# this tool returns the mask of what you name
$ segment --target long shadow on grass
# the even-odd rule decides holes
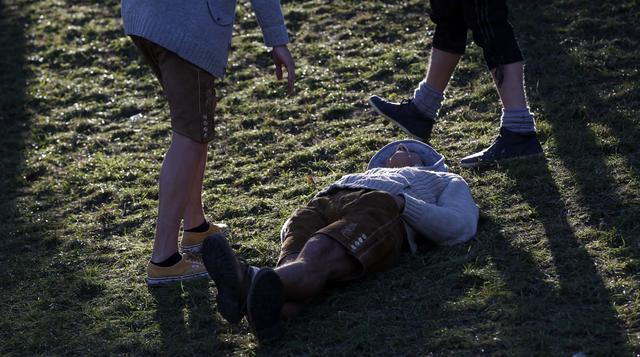
[[[28,75],[25,65],[25,46],[24,31],[25,21],[12,9],[8,8],[4,1],[0,1],[0,53],[0,94],[0,152],[0,231],[3,237],[14,237],[15,220],[16,216],[16,200],[23,181],[19,179],[24,160],[25,138],[29,131],[29,118],[25,111],[25,95],[26,79]],[[4,244],[11,244],[14,240],[3,238],[0,242],[3,246],[3,251],[8,248]]]
[[[640,134],[637,118],[631,116],[639,110],[637,59],[637,40],[640,36],[637,26],[633,26],[639,7],[635,2],[594,2],[575,0],[562,3],[548,1],[513,4],[515,12],[527,15],[519,17],[518,23],[530,58],[528,70],[539,82],[535,102],[541,104],[548,120],[552,123],[552,133],[559,157],[564,165],[571,173],[579,194],[577,198],[578,208],[588,211],[588,220],[581,222],[599,235],[586,237],[585,241],[593,240],[622,260],[633,260],[639,258],[638,239],[640,206],[634,192],[621,190],[618,171],[628,171],[637,179],[640,175],[640,157],[638,153]],[[541,177],[552,189],[552,196],[545,204],[540,197],[544,192],[530,190],[531,179],[524,174],[512,172],[521,187],[526,199],[537,209],[544,222],[566,296],[575,296],[586,314],[616,317],[611,296],[596,269],[593,260],[571,231],[564,215],[560,222],[544,210],[553,199],[562,200],[549,172],[544,166]],[[625,339],[621,321],[610,320],[610,335],[615,330],[620,335],[616,340],[622,343]],[[630,277],[637,276],[639,270],[632,268],[624,273]],[[556,214],[565,214],[566,207],[551,207]],[[627,93],[623,96],[605,97],[612,92]],[[625,298],[620,304],[634,303]],[[613,238],[605,236],[613,231]],[[587,61],[578,56],[588,56]]]
[[[0,279],[2,286],[0,305],[4,318],[0,320],[0,354],[18,354],[25,355],[90,354],[100,348],[107,349],[108,345],[97,343],[104,342],[105,334],[93,333],[97,328],[92,309],[96,308],[95,300],[104,291],[104,275],[98,274],[88,266],[94,257],[86,255],[87,240],[81,239],[60,239],[65,229],[61,225],[60,199],[53,184],[42,184],[53,177],[62,178],[64,169],[53,172],[47,162],[26,154],[46,141],[55,125],[44,125],[34,119],[41,115],[46,116],[58,98],[46,91],[48,84],[30,85],[36,60],[43,64],[35,73],[46,73],[52,57],[41,47],[28,45],[26,32],[35,38],[33,7],[40,6],[33,1],[15,0],[0,0],[0,243]],[[113,261],[101,261],[109,265]],[[105,327],[106,334],[112,332]]]
[[[542,105],[546,119],[552,123],[552,133],[562,162],[572,173],[580,194],[578,201],[589,214],[589,220],[585,224],[597,230],[615,231],[620,235],[609,243],[617,248],[626,244],[631,247],[625,253],[638,257],[637,238],[640,227],[637,222],[640,207],[638,199],[623,197],[614,170],[627,169],[636,177],[640,177],[640,157],[639,153],[640,131],[637,119],[632,119],[630,113],[637,112],[639,100],[638,91],[628,90],[625,97],[605,100],[604,96],[612,92],[624,91],[625,85],[637,88],[637,57],[629,54],[637,50],[637,40],[640,36],[636,26],[629,25],[635,22],[633,7],[624,9],[625,2],[613,3],[576,0],[558,4],[550,1],[514,3],[514,11],[523,15],[518,17],[518,24],[529,59],[527,70],[538,83],[530,92],[536,92],[534,103]],[[571,53],[572,47],[588,45],[597,40],[603,43],[598,49],[592,44],[589,53],[594,58],[582,65],[576,55]],[[571,23],[570,30],[563,35],[560,31]],[[605,134],[597,134],[593,131],[605,130]],[[614,140],[602,136],[608,133]],[[625,77],[623,73],[636,73]],[[604,63],[595,65],[596,60]]]
[[[611,295],[597,269],[594,261],[584,245],[580,243],[567,219],[567,210],[554,179],[547,167],[547,162],[541,159],[519,164],[515,163],[502,167],[517,184],[516,190],[535,211],[537,219],[542,223],[547,241],[546,245],[551,253],[559,284],[557,296],[547,298],[546,306],[539,314],[535,313],[530,318],[544,320],[545,333],[555,337],[555,343],[561,344],[564,352],[581,351],[598,354],[629,354],[628,338],[623,324],[618,318],[614,308]],[[514,266],[506,265],[500,269],[503,275],[510,276],[511,283],[517,284],[522,275],[513,273]],[[537,328],[541,325],[530,325]]]
[[[217,328],[212,307],[208,279],[200,279],[196,281],[158,287],[150,287],[149,292],[153,297],[157,305],[155,319],[160,326],[162,345],[162,354],[169,355],[210,355],[216,348],[216,338]]]
[[[3,315],[11,316],[10,309],[18,309],[20,300],[13,297],[14,293],[19,291],[32,273],[28,268],[29,258],[39,255],[41,250],[48,248],[38,244],[37,240],[30,239],[47,228],[44,220],[37,225],[31,224],[18,212],[17,201],[25,187],[29,177],[22,178],[25,155],[25,138],[29,135],[30,118],[25,109],[26,103],[25,94],[28,71],[25,67],[26,57],[26,50],[24,30],[27,22],[15,7],[5,1],[0,0],[0,160],[0,267],[0,280],[2,284],[3,295],[0,300]],[[23,330],[14,325],[13,317],[3,318],[0,324],[0,353],[28,353],[20,349],[23,342],[19,336]]]
[[[2,314],[9,317],[0,320],[0,354],[59,354],[70,353],[68,346],[61,342],[70,326],[91,324],[87,315],[70,317],[69,299],[75,303],[88,302],[100,293],[102,287],[77,278],[78,267],[55,259],[60,243],[57,233],[59,219],[49,212],[55,200],[46,189],[33,191],[30,186],[41,177],[47,174],[47,167],[38,163],[37,158],[27,157],[28,145],[35,141],[30,138],[33,133],[32,112],[37,111],[37,103],[27,95],[27,83],[32,74],[27,65],[28,48],[25,31],[32,24],[24,8],[24,2],[0,0],[0,213],[0,280],[3,288],[0,303]]]

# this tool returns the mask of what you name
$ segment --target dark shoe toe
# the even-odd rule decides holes
[[[390,120],[406,133],[417,139],[427,142],[429,141],[434,123],[433,119],[423,115],[411,100],[405,100],[399,103],[389,102],[375,95],[369,98],[369,102],[378,113]]]
[[[538,140],[535,132],[531,133],[520,133],[512,132],[501,127],[500,133],[491,146],[479,152],[467,156],[460,160],[461,166],[466,168],[479,166],[502,160],[520,158],[542,154],[542,148]]]
[[[250,288],[247,300],[247,314],[248,320],[257,338],[262,342],[270,341],[281,337],[284,332],[284,327],[280,318],[280,314],[284,303],[284,288],[282,282],[277,274],[273,269],[267,268],[262,268],[256,274]]]
[[[204,240],[202,248],[202,259],[209,275],[214,282],[218,291],[217,299],[217,307],[219,312],[225,319],[231,323],[237,323],[243,318],[246,298],[242,288],[243,284],[242,277],[238,275],[238,261],[226,238],[221,234],[214,234],[209,236]]]
[[[483,160],[484,151],[481,151],[467,156],[461,159],[460,162],[461,167],[466,168],[476,167],[477,166],[481,164]]]

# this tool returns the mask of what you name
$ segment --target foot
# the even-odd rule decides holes
[[[501,128],[500,133],[491,146],[481,151],[465,157],[460,161],[462,167],[469,168],[491,163],[497,161],[507,159],[523,157],[542,154],[542,148],[538,140],[535,132],[526,134],[517,133]]]
[[[256,336],[261,342],[265,342],[279,338],[284,332],[284,327],[280,317],[282,308],[284,304],[284,287],[277,273],[272,268],[262,268],[256,274],[250,288],[247,300],[247,319]]]
[[[411,100],[404,100],[400,103],[389,102],[375,95],[369,98],[369,102],[378,113],[391,120],[405,132],[410,135],[424,142],[429,142],[434,123],[434,119],[428,117],[422,114],[416,106]]]
[[[207,272],[203,263],[198,257],[190,253],[183,253],[180,261],[173,265],[168,267],[162,267],[149,262],[147,269],[147,284],[151,286],[154,285],[161,285],[198,278],[207,276]]]
[[[246,298],[251,282],[251,276],[247,268],[248,266],[239,262],[224,235],[218,233],[211,235],[205,239],[202,245],[202,258],[207,271],[214,282],[218,291],[217,298],[217,308],[221,315],[229,322],[234,324],[239,322],[244,315],[246,307]]]
[[[202,246],[202,244],[206,237],[213,234],[222,234],[226,236],[228,232],[228,228],[226,224],[220,223],[209,223],[209,229],[204,232],[189,232],[185,231],[179,243],[179,247],[182,252],[200,253]]]

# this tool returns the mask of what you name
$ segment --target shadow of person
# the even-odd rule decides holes
[[[528,241],[527,244],[535,245],[550,256],[549,268],[545,270],[545,274],[552,274],[546,280],[557,280],[557,287],[543,295],[551,297],[546,308],[542,311],[534,313],[549,321],[546,327],[552,335],[559,337],[565,351],[581,351],[601,353],[615,353],[630,354],[629,340],[623,323],[619,320],[610,291],[607,288],[592,256],[585,246],[576,236],[573,227],[567,218],[568,209],[544,158],[522,162],[514,162],[506,164],[502,168],[515,183],[513,195],[519,195],[533,209],[535,221],[544,229],[545,241]],[[504,264],[500,271],[515,284],[524,274],[513,274],[514,264]],[[537,240],[542,237],[532,237]]]
[[[53,353],[45,344],[37,347],[24,341],[36,341],[44,336],[54,342],[66,334],[61,327],[78,322],[77,316],[69,313],[76,305],[70,306],[64,296],[78,297],[74,302],[88,300],[96,296],[101,287],[79,278],[74,273],[77,268],[71,268],[56,259],[62,241],[57,230],[63,219],[48,209],[53,205],[52,194],[32,189],[35,181],[48,174],[46,166],[27,154],[34,141],[34,110],[31,105],[36,101],[28,91],[28,83],[34,74],[28,64],[28,31],[32,30],[33,19],[19,2],[0,0],[0,98],[0,183],[0,273],[2,288],[1,306],[10,310],[9,317],[4,319],[0,333],[0,354],[38,354]],[[60,284],[59,276],[65,275],[65,284]],[[18,306],[30,306],[19,310]],[[28,316],[43,316],[36,319]],[[68,316],[75,316],[71,322]],[[40,305],[39,301],[49,301]]]
[[[148,291],[157,304],[155,315],[155,319],[158,323],[160,328],[163,354],[170,355],[183,355],[210,354],[216,350],[216,340],[217,328],[214,312],[212,308],[212,299],[209,289],[209,279],[198,279],[191,281],[161,286],[148,287]]]
[[[527,76],[535,81],[529,81],[531,102],[541,106],[547,121],[551,123],[550,134],[553,140],[552,153],[570,173],[569,183],[577,187],[576,201],[585,218],[582,223],[595,231],[594,235],[613,235],[609,245],[620,248],[623,255],[637,258],[640,254],[639,224],[636,219],[640,213],[640,202],[637,198],[637,185],[629,184],[640,177],[640,156],[639,152],[640,128],[638,117],[640,92],[631,90],[640,79],[637,59],[630,48],[635,48],[634,39],[640,38],[638,27],[627,25],[634,22],[640,6],[622,2],[617,3],[603,2],[568,1],[563,4],[544,0],[533,2],[514,2],[512,6],[522,45],[531,59],[527,64]]]
[[[4,253],[15,248],[21,248],[24,244],[24,238],[17,236],[20,232],[20,225],[16,221],[22,217],[17,211],[16,201],[21,195],[20,189],[29,185],[30,181],[45,173],[41,168],[32,172],[25,170],[25,151],[27,145],[25,141],[29,134],[32,117],[26,110],[27,101],[25,92],[27,79],[31,74],[27,67],[26,60],[26,41],[24,31],[27,27],[28,21],[20,11],[0,0],[0,50],[4,53],[0,57],[0,110],[0,143],[0,232],[4,238],[0,241],[0,245]],[[2,254],[7,256],[12,254]]]
[[[172,285],[148,287],[148,291],[152,296],[157,304],[155,316],[155,319],[159,324],[162,342],[162,350],[168,352],[173,351],[176,347],[176,341],[189,341],[187,330],[185,324],[183,290],[181,284],[170,284]]]

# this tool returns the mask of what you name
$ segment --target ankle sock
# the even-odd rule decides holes
[[[531,113],[529,108],[515,109],[502,109],[501,127],[506,129],[512,132],[521,133],[535,133],[536,129],[534,117]]]
[[[443,93],[436,90],[427,84],[426,80],[424,80],[419,83],[419,86],[415,89],[413,102],[422,114],[434,120],[437,118],[438,112],[441,107],[444,98]]]
[[[178,251],[171,256],[165,260],[157,263],[153,261],[151,261],[151,263],[157,266],[164,267],[168,267],[174,265],[179,262],[182,258],[182,256]]]
[[[190,228],[191,229],[186,229],[185,232],[196,232],[194,233],[206,232],[209,228],[210,227],[209,223],[205,220],[204,219],[203,223],[196,227]]]

